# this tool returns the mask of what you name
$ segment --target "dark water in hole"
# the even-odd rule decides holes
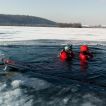
[[[0,93],[1,91],[0,98],[1,99],[0,103],[2,106],[6,106],[6,104],[8,104],[12,106],[62,106],[106,106],[106,46],[104,45],[89,45],[90,50],[92,51],[94,55],[93,59],[89,61],[87,65],[80,65],[80,62],[78,57],[79,53],[79,49],[80,45],[73,45],[73,50],[75,54],[75,58],[71,61],[63,62],[59,59],[58,55],[61,50],[64,46],[58,41],[54,41],[58,43],[56,44],[54,43],[41,41],[44,44],[42,45],[39,43],[36,44],[36,40],[34,45],[10,45],[0,46],[0,50],[11,59],[15,61],[15,65],[13,65],[13,69],[11,64],[7,69],[7,73],[6,74],[1,74],[1,84]],[[1,72],[3,73],[2,66],[0,66],[1,68]]]

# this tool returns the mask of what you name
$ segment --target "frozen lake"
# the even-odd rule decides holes
[[[0,26],[0,41],[13,41],[28,40],[32,40],[47,39],[64,40],[78,40],[85,41],[83,40],[88,41],[106,41],[106,29],[104,28],[105,29],[99,28],[62,28],[46,27],[18,27],[4,26]]]
[[[7,67],[6,74],[3,69],[4,65],[0,65],[0,71],[1,69],[0,78],[0,106],[106,106],[106,29],[90,28],[91,29],[85,28],[55,28],[49,27],[51,28],[45,27],[20,27],[4,26],[0,26],[0,53],[9,58],[15,61],[16,68]],[[79,54],[79,47],[83,44],[88,44],[89,48],[93,52],[94,56],[93,60],[89,61],[88,65],[85,67],[81,67],[78,56]],[[61,50],[66,44],[73,44],[73,50],[77,56],[72,61],[68,62],[61,62],[58,55]]]

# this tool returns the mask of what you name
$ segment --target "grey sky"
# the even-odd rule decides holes
[[[83,24],[88,25],[97,25],[99,24],[106,25],[106,0],[0,0],[0,14],[18,14],[31,15],[45,18],[58,22],[81,22]]]

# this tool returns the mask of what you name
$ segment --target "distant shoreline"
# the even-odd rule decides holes
[[[38,27],[67,27],[68,29],[68,27],[72,28],[70,27],[75,28],[82,28],[82,27],[81,23],[60,23],[49,20],[44,18],[32,16],[26,15],[14,15],[0,14],[0,26],[23,26]]]
[[[49,20],[44,18],[32,16],[26,15],[14,15],[0,14],[0,26],[19,26],[34,27],[52,27],[67,28],[106,28],[106,26],[96,25],[98,26],[85,26],[80,23],[60,23]]]
[[[20,27],[49,27],[62,28],[79,28],[81,27],[65,27],[53,26],[37,26],[25,25],[0,25],[1,26],[7,26]],[[102,29],[106,28],[106,27],[88,27],[82,26],[81,28],[99,28],[101,29],[104,28]]]

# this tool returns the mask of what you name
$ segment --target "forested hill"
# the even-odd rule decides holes
[[[67,27],[71,28],[70,27],[76,28],[80,28],[83,26],[79,23],[59,23],[46,19],[38,17],[26,15],[12,15],[0,14],[0,26],[35,26],[39,27],[37,26],[42,27]]]
[[[47,19],[42,18],[33,16],[21,15],[10,15],[0,14],[0,26],[56,26],[57,25],[56,22],[51,21]]]

